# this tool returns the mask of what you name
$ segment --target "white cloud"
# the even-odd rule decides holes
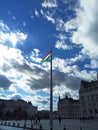
[[[65,33],[65,35],[61,33],[59,35],[55,35],[56,38],[58,39],[55,44],[55,48],[60,49],[67,50],[71,49],[71,46],[67,45],[66,42],[67,38]]]
[[[98,60],[91,60],[91,68],[96,69],[98,68]]]
[[[86,54],[90,56],[90,58],[98,57],[98,38],[97,33],[98,35],[98,28],[97,30],[98,24],[98,7],[97,9],[98,1],[96,0],[91,0],[87,1],[83,0],[78,1],[80,2],[80,8],[76,10],[76,12],[77,16],[75,20],[76,20],[77,26],[77,31],[73,32],[72,38],[72,42],[76,43],[74,44],[79,44],[83,46],[82,53]]]
[[[22,55],[21,51],[18,49],[13,48],[9,48],[6,46],[0,44],[0,51],[1,49],[0,54],[0,58],[1,62],[0,67],[0,73],[5,75],[6,73],[7,77],[13,77],[11,78],[15,77],[13,78],[17,77],[18,72],[14,69],[16,68],[13,68],[13,66],[12,62],[15,62],[21,65],[24,63],[24,57]]]
[[[9,88],[9,91],[12,92],[16,93],[17,91],[15,86],[13,85],[12,84]]]
[[[30,16],[32,20],[34,18],[32,10],[30,10]]]
[[[60,49],[66,50],[71,48],[66,44],[65,44],[64,40],[61,41],[59,40],[58,39],[55,45],[55,48]]]
[[[85,59],[86,58],[82,55],[80,54],[75,57],[68,59],[66,59],[66,63],[69,64],[73,64],[77,62],[77,61],[81,61]]]
[[[55,19],[48,15],[45,15],[45,18],[49,21],[50,21],[54,24],[55,23]]]
[[[9,99],[8,96],[7,94],[7,96],[3,94],[0,94],[0,99],[7,99],[5,100]]]
[[[78,67],[76,62],[84,59],[85,58],[80,55],[79,56],[73,58],[67,59],[63,60],[65,59],[55,58],[53,60],[53,69],[56,69],[60,71],[60,72],[64,72],[64,73],[75,77],[79,77],[81,79],[87,80],[91,80],[96,79],[96,74],[97,72],[96,71],[92,71],[88,72],[87,70],[81,70],[79,67],[79,65]]]
[[[21,32],[10,32],[12,33],[8,34],[9,40],[11,42],[13,46],[14,48],[18,42],[22,43],[22,41],[25,41],[27,37],[27,35]],[[5,39],[8,40],[7,36]]]
[[[58,95],[59,96],[60,95],[61,96],[65,95],[66,92],[70,92],[71,90],[64,85],[59,85],[61,86],[55,86],[53,90],[54,95]]]
[[[54,25],[55,23],[55,18],[53,18],[54,13],[52,12],[48,12],[50,11],[44,12],[41,8],[41,12],[40,10],[41,14],[45,17],[44,18],[48,19],[46,20],[49,21],[53,23]]]
[[[68,93],[71,95],[69,96],[75,99],[78,99],[79,97],[79,91],[77,90],[72,90],[68,88],[64,85],[60,85],[62,86],[57,86],[53,89],[54,95],[58,95],[59,97],[59,94],[61,98],[64,98],[67,92]]]
[[[71,30],[77,29],[78,25],[77,24],[77,20],[75,19],[71,19],[71,20],[66,22],[64,25],[66,32],[73,31]]]
[[[61,40],[66,40],[67,38],[65,34],[60,33],[59,35],[55,35],[56,37],[57,38]]]
[[[10,94],[9,99],[13,99],[17,100],[18,99],[22,99],[22,95],[19,93],[15,93],[11,95]]]
[[[59,31],[64,32],[65,31],[65,27],[63,26],[65,26],[65,22],[60,18],[57,18],[56,21],[56,30]]]
[[[88,68],[97,69],[98,67],[98,60],[96,59],[97,60],[93,59],[92,59],[90,64],[86,64],[85,67]]]
[[[30,57],[33,62],[40,63],[41,59],[40,57],[39,59],[39,54],[40,56],[39,52],[40,52],[38,49],[34,48],[32,52]]]
[[[23,26],[26,26],[26,22],[23,22]]]
[[[74,0],[62,0],[63,3],[66,4],[70,3]]]
[[[56,8],[58,6],[57,1],[58,0],[44,0],[43,4],[42,2],[42,7],[47,8]]]
[[[1,19],[0,24],[0,30],[5,31],[3,32],[10,31],[9,27],[5,24],[4,23]]]
[[[10,91],[16,92],[16,88],[15,90],[14,85],[17,86],[18,86],[23,90],[26,92],[31,93],[32,93],[32,90],[30,86],[30,80],[32,83],[31,77],[32,79],[33,67],[31,70],[30,64],[26,61],[22,55],[21,51],[19,49],[13,48],[9,48],[6,46],[0,45],[0,51],[1,49],[0,58],[1,62],[0,67],[0,74],[5,75],[7,77],[8,77],[9,80],[11,80],[12,84],[9,88],[9,92]],[[33,78],[36,78],[36,73],[35,76],[33,74]],[[28,70],[29,68],[30,70],[30,71]]]
[[[7,44],[5,43],[9,41],[12,45],[14,47],[16,47],[17,43],[24,43],[22,42],[26,40],[28,35],[23,33],[19,31],[11,31],[6,24],[4,24],[1,20],[0,23],[0,29],[1,27],[0,36],[0,43],[3,44]]]
[[[35,8],[35,14],[38,18],[39,17],[39,13]]]
[[[11,17],[15,20],[16,20],[16,17],[15,16]]]
[[[28,101],[28,100],[32,102],[33,105],[38,106],[38,110],[49,110],[49,96],[45,96],[47,97],[43,96],[45,97],[38,95],[34,95],[33,97],[29,95],[28,95],[23,99],[27,101]]]
[[[22,64],[24,61],[24,57],[22,56],[22,52],[18,49],[13,48],[9,48],[6,46],[0,45],[0,48],[4,49],[2,50],[2,51],[1,55],[2,53],[2,57],[8,61],[15,59],[13,60],[15,60],[20,64]],[[3,50],[6,52],[4,53],[3,54]]]

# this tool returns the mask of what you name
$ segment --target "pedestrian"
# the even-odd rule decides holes
[[[61,125],[61,117],[59,117],[59,125]]]
[[[80,130],[82,130],[82,127],[80,125]]]
[[[66,130],[65,125],[63,129],[64,130]]]

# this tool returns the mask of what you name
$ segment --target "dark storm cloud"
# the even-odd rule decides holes
[[[11,60],[11,63],[12,67],[19,71],[24,72],[28,71],[32,71],[31,67],[24,62],[25,63],[20,64],[15,60]]]
[[[81,79],[77,77],[69,76],[67,76],[66,81],[66,86],[69,88],[73,90],[78,90],[80,86]]]
[[[6,98],[7,100],[7,96],[3,94],[1,94],[0,96],[0,100],[2,98]]]
[[[65,84],[66,78],[66,74],[62,72],[57,71],[53,71],[53,85],[55,86],[56,85],[60,85]]]
[[[28,79],[24,80],[26,81],[26,85],[30,86],[33,90],[37,90],[45,88],[49,88],[50,86],[50,71],[46,71],[45,69],[41,68],[36,65],[33,65],[32,69],[31,66],[28,64],[24,62],[21,64],[20,64],[15,60],[11,60],[11,64],[13,68],[22,73],[24,73],[28,75]],[[57,85],[57,86],[64,85],[68,88],[72,89],[73,90],[79,89],[80,83],[80,79],[76,77],[69,76],[63,72],[58,72],[60,71],[53,70],[53,79],[52,77],[53,83],[53,87]],[[9,67],[6,65],[4,66],[5,70]],[[10,86],[10,82],[8,79],[9,83],[8,81],[9,84],[5,86],[9,87]],[[39,77],[37,78],[34,77]],[[6,83],[5,81],[4,83]]]
[[[44,74],[43,77],[42,77],[39,79],[31,78],[30,80],[26,80],[29,82],[27,83],[32,89],[36,90],[46,88],[50,87],[49,86],[49,76],[47,77],[46,78]]]
[[[79,78],[66,75],[64,72],[54,71],[53,72],[53,79],[52,77],[53,83],[53,87],[57,85],[57,86],[64,85],[68,88],[73,89],[71,90],[75,90],[79,89],[81,79],[79,79]],[[34,74],[35,72],[37,76],[38,75],[40,78],[36,79],[32,77],[31,79],[27,80],[27,84],[33,89],[36,90],[45,88],[49,88],[50,86],[50,73],[40,68],[36,67],[35,66]]]
[[[41,69],[35,65],[33,65],[32,69],[31,66],[25,62],[24,62],[21,64],[19,63],[15,60],[11,60],[11,62],[12,68],[13,68],[20,72],[25,73],[31,74],[34,75],[38,74],[39,75],[41,73],[46,73],[46,71],[45,71],[42,69]]]
[[[35,72],[35,74],[48,74],[49,76],[49,72],[45,71],[45,70],[40,68],[36,66],[34,66],[33,72]]]
[[[74,90],[75,90],[79,89],[80,85],[80,83],[81,79],[77,77],[70,76],[64,73],[65,72],[54,71],[53,74],[53,83],[54,87],[55,85],[59,86],[60,85],[64,85],[68,88]]]
[[[0,88],[7,89],[9,88],[12,82],[5,76],[4,75],[0,75]]]
[[[2,68],[3,71],[6,72],[10,70],[11,68],[11,66],[6,63],[5,62]]]
[[[3,64],[2,70],[5,72],[12,70],[10,69],[15,69],[20,72],[26,73],[27,72],[31,72],[32,70],[32,69],[29,65],[24,62],[22,64],[17,61],[18,60],[12,59],[7,63],[7,62]],[[10,64],[10,65],[9,66],[9,64]]]

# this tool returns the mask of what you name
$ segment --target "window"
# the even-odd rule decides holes
[[[89,102],[90,100],[90,98],[88,94],[87,99]]]
[[[94,95],[91,95],[91,101],[94,101]]]
[[[92,109],[89,109],[90,114],[94,113],[93,112]]]
[[[97,109],[95,107],[94,112],[97,113],[98,113]]]
[[[84,101],[84,97],[82,95],[81,100]]]
[[[98,94],[96,94],[96,100],[98,100]]]

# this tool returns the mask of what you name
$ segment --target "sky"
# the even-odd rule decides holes
[[[38,106],[38,110],[49,110],[50,92],[50,62],[48,61],[41,65],[40,62],[50,50],[52,45],[52,55],[53,59],[52,60],[53,66],[52,70],[53,74],[53,109],[57,111],[57,105],[59,94],[62,99],[67,95],[75,99],[79,99],[79,92],[81,80],[91,81],[97,79],[98,65],[98,6],[98,0],[36,0],[0,0],[0,99],[22,99],[26,101],[31,101],[34,106]]]

